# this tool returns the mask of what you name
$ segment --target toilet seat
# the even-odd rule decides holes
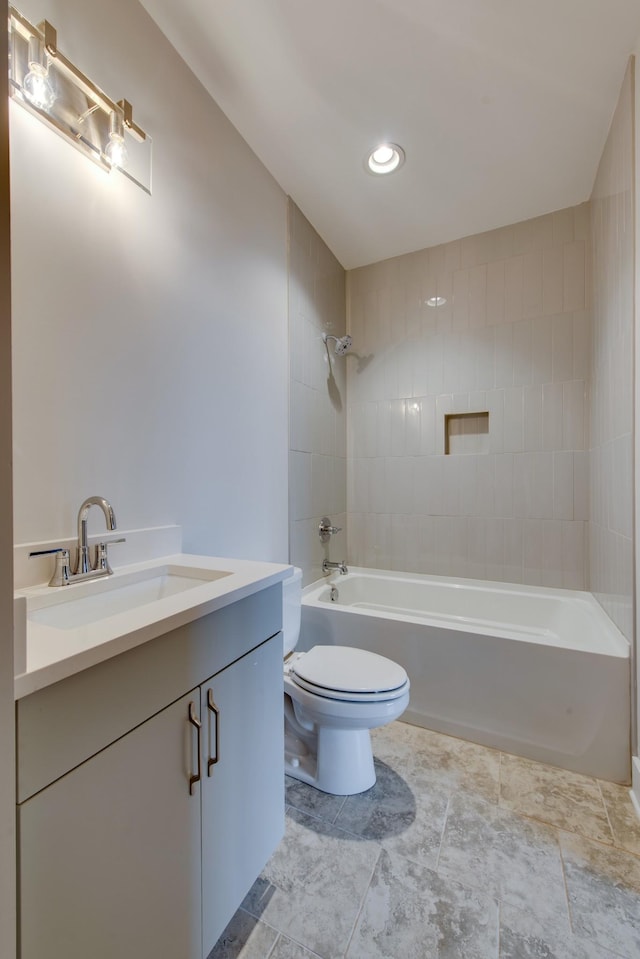
[[[409,680],[404,669],[398,664],[380,655],[358,648],[339,646],[316,646],[306,653],[301,653],[290,660],[288,671],[291,680],[299,687],[322,697],[335,700],[368,703],[396,700],[406,694]]]

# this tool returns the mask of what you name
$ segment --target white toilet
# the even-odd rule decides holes
[[[389,659],[364,650],[341,646],[316,646],[307,652],[294,652],[300,634],[302,571],[296,568],[294,575],[283,583],[285,747],[285,770],[287,774],[330,794],[351,795],[369,789],[376,781],[369,730],[397,719],[409,704],[409,680],[404,669]]]

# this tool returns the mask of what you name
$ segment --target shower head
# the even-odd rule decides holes
[[[335,335],[323,333],[322,335],[323,341],[326,345],[330,339],[335,341],[334,354],[337,356],[343,356],[348,352],[352,345],[352,338],[348,335],[341,337],[336,337]]]

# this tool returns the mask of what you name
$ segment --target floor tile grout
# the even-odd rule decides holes
[[[437,873],[440,860],[441,852],[447,825],[447,821],[451,802],[451,794],[447,801],[447,805],[444,813],[443,822],[440,839],[436,861],[434,868]]]
[[[379,852],[370,875],[365,892],[364,893],[348,939],[346,947],[343,952],[344,959],[347,957],[355,931],[358,925],[358,922],[362,914],[371,885],[383,851],[383,847],[380,846]]]

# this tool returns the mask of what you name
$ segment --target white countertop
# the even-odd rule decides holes
[[[35,586],[15,592],[16,628],[25,635],[17,635],[16,643],[24,641],[26,654],[26,670],[15,677],[14,696],[18,699],[133,648],[277,583],[288,577],[293,571],[291,566],[271,563],[185,554],[174,554],[118,568],[110,577],[90,583],[79,583],[61,587]],[[228,575],[137,607],[78,627],[61,629],[28,620],[26,614],[26,602],[38,605],[39,598],[50,602],[68,602],[71,598],[100,590],[103,582],[115,587],[122,578],[138,571],[161,569],[172,565],[204,570],[226,571]]]

